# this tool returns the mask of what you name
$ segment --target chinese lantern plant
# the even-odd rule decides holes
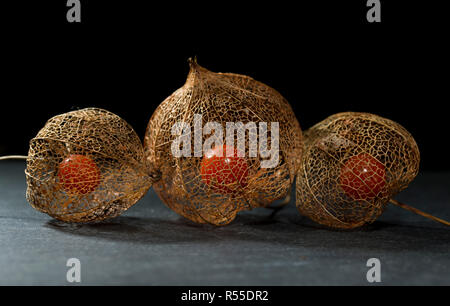
[[[444,224],[450,225],[445,221],[394,200],[393,197],[408,186],[418,173],[419,169],[420,154],[414,138],[400,124],[373,114],[363,113],[347,112],[333,115],[315,125],[305,132],[305,149],[297,179],[296,196],[296,205],[301,214],[306,216],[318,223],[333,228],[347,229],[359,227],[374,221],[382,214],[388,202]]]
[[[147,166],[144,156],[142,144],[134,130],[122,119],[116,115],[104,110],[96,108],[88,108],[58,115],[48,120],[46,124],[30,142],[28,156],[7,156],[0,159],[17,158],[27,159],[26,177],[27,183],[27,199],[32,207],[59,220],[67,222],[86,222],[99,221],[117,216],[136,203],[150,188],[154,178]]]
[[[269,205],[273,202],[286,197],[298,169],[302,150],[302,133],[298,122],[288,102],[274,89],[247,76],[229,73],[214,73],[202,67],[194,60],[190,60],[190,71],[184,85],[161,103],[152,116],[149,122],[144,142],[145,155],[152,168],[161,174],[161,179],[153,185],[155,191],[166,205],[179,214],[197,223],[209,223],[217,225],[224,225],[230,223],[239,211]],[[249,143],[245,142],[245,156],[219,156],[195,149],[196,116],[201,115],[201,119],[198,123],[202,127],[209,123],[214,122],[225,130],[228,122],[246,124],[252,122],[258,125],[263,122],[268,124],[267,129],[271,131],[272,123],[279,123],[279,161],[274,167],[262,168],[263,157],[249,155]],[[173,134],[173,126],[180,122],[185,123],[192,134],[188,135],[188,145],[193,148],[190,156],[176,157],[172,152],[172,145],[178,136]],[[237,149],[236,145],[224,141],[214,149],[226,148]],[[200,135],[202,144],[211,136],[212,132]],[[275,139],[268,132],[268,143],[274,143]],[[257,133],[256,138],[259,144],[262,138]]]

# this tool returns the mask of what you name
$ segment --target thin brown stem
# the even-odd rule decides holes
[[[27,160],[28,158],[28,156],[16,155],[10,155],[8,156],[0,156],[0,160],[5,160],[16,159]]]
[[[450,222],[444,220],[437,217],[431,215],[420,210],[405,204],[397,201],[393,199],[390,199],[390,202],[395,205],[412,212],[440,223],[445,225],[450,226]]]

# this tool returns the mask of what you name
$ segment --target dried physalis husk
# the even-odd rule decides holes
[[[179,214],[195,222],[225,225],[232,221],[239,211],[268,205],[274,201],[286,197],[299,165],[302,149],[302,133],[298,122],[288,102],[274,89],[247,76],[228,73],[214,73],[198,65],[195,60],[191,60],[189,73],[185,84],[162,102],[151,118],[148,126],[144,143],[145,154],[152,167],[161,172],[161,180],[155,183],[153,187],[165,204]],[[267,129],[267,148],[274,148],[278,138],[279,154],[277,162],[271,167],[262,166],[263,161],[270,158],[266,156],[261,157],[261,151],[255,156],[249,156],[250,134],[260,147],[263,143],[261,130],[266,122]],[[179,134],[172,132],[177,123],[183,123],[191,134],[187,135],[191,151],[189,157],[175,157],[171,149]],[[256,123],[246,131],[245,151],[236,143],[230,145],[225,139],[228,123],[240,123],[245,124]],[[208,154],[201,146],[212,134],[223,140],[222,155],[230,148],[232,158],[207,159]],[[279,137],[272,133],[273,122],[278,123],[279,129]],[[195,137],[200,137],[200,147],[195,146]],[[221,126],[223,134],[218,136],[217,131]],[[243,152],[246,157],[239,157],[239,152]],[[213,129],[208,130],[207,126],[212,123]]]
[[[407,187],[417,174],[419,169],[420,154],[416,143],[410,133],[397,123],[376,115],[365,113],[346,112],[333,115],[314,126],[305,132],[305,149],[297,178],[296,201],[297,207],[300,213],[319,223],[330,227],[347,229],[361,226],[372,222],[381,214],[392,197]]]
[[[151,187],[152,179],[146,166],[142,144],[132,127],[119,117],[105,110],[94,108],[88,108],[62,114],[51,118],[31,141],[28,155],[26,172],[27,186],[27,199],[34,208],[57,219],[68,222],[85,222],[98,221],[117,216],[137,202],[147,191]]]

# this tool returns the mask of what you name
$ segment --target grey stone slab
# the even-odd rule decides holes
[[[104,223],[92,225],[68,225],[53,220],[49,217],[32,209],[25,199],[24,162],[0,162],[0,285],[66,285],[67,259],[75,257],[81,260],[82,284],[93,285],[366,285],[367,259],[374,257],[381,259],[382,285],[450,285],[450,229],[396,207],[389,207],[379,220],[370,226],[354,231],[334,231],[321,228],[298,214],[293,202],[274,217],[270,217],[270,211],[262,208],[240,214],[233,223],[225,227],[193,224],[174,213],[161,202],[152,190],[141,201],[120,217]],[[446,219],[450,219],[450,173],[422,173],[397,199]]]

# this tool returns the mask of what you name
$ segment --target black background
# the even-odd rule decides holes
[[[382,1],[382,23],[371,24],[366,21],[366,0],[340,1],[211,1],[207,2],[191,1],[179,2],[81,0],[82,22],[69,24],[66,19],[66,1],[10,1],[0,3],[1,35],[1,130],[0,154],[26,154],[29,141],[51,116],[87,106],[105,107],[128,121],[142,138],[148,121],[155,108],[172,92],[183,85],[188,69],[187,58],[196,55],[200,64],[211,70],[246,74],[275,88],[290,101],[304,130],[335,112],[352,110],[370,112],[395,120],[408,129],[416,139],[422,154],[422,170],[450,170],[446,151],[448,130],[446,105],[448,101],[448,23],[442,1]]]

